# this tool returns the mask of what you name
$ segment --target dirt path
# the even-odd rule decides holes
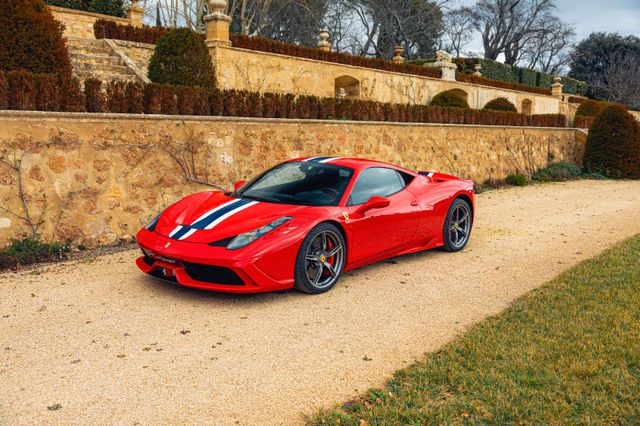
[[[352,272],[330,294],[314,297],[293,293],[237,297],[184,290],[154,280],[139,273],[132,262],[138,253],[132,251],[40,270],[0,276],[0,423],[130,424],[181,423],[202,424],[289,424],[302,421],[301,413],[345,399],[383,381],[398,368],[435,349],[487,315],[499,312],[515,299],[583,259],[589,258],[615,243],[640,232],[640,182],[583,182],[496,191],[479,196],[477,226],[467,251],[455,255],[433,252],[400,258]],[[47,410],[57,403],[61,409]]]

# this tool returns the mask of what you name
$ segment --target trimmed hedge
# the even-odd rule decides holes
[[[13,71],[6,73],[0,73],[0,106],[12,110],[85,112],[85,98],[80,88],[80,82],[75,78],[71,78],[49,74],[36,74],[23,71]]]
[[[594,117],[593,117],[576,116],[574,120],[574,125],[573,127],[581,129],[588,129],[592,126],[594,121]]]
[[[390,104],[358,100],[344,100],[311,96],[296,96],[289,94],[263,93],[231,90],[207,90],[183,86],[116,82],[107,83],[106,94],[100,94],[98,89],[103,83],[92,78],[85,83],[85,93],[81,93],[78,79],[60,80],[59,100],[59,111],[71,111],[110,112],[115,113],[254,117],[304,119],[328,119],[417,123],[433,123],[549,127],[566,127],[566,117],[562,115],[526,115],[508,112],[436,107],[420,105]],[[3,102],[2,80],[7,80],[6,98],[10,109],[36,109],[43,95],[35,90],[37,75],[27,73],[13,72],[5,75],[0,72],[0,103]]]
[[[517,67],[482,58],[459,58],[454,61],[458,66],[458,72],[470,74],[474,72],[474,65],[480,63],[482,67],[482,73],[483,77],[508,83],[519,84],[546,89],[550,89],[553,82],[554,75],[535,71],[531,69]],[[588,88],[586,83],[567,77],[563,77],[562,82],[564,86],[563,91],[566,93],[576,95],[586,95]]]
[[[576,117],[591,117],[591,118],[596,116],[605,109],[608,104],[607,103],[594,100],[584,100],[576,110]]]
[[[455,108],[461,108],[468,109],[470,108],[467,102],[463,99],[457,96],[451,91],[446,91],[440,93],[436,95],[430,103],[430,106],[436,107]]]
[[[494,87],[517,91],[534,93],[542,95],[551,95],[551,90],[546,88],[529,86],[521,84],[511,83],[491,79],[483,77],[478,77],[471,74],[464,74],[456,73],[456,80],[458,81],[473,84]]]
[[[484,110],[502,111],[511,112],[517,112],[517,107],[507,99],[503,97],[497,98],[489,102],[484,106]]]
[[[43,0],[48,4],[54,6],[83,11],[102,14],[117,17],[126,17],[123,0]]]
[[[148,72],[149,79],[156,83],[198,87],[213,90],[216,86],[216,78],[211,58],[204,40],[199,34],[189,29],[182,28],[171,31],[161,38],[158,43],[149,63]]]
[[[42,0],[1,0],[0,5],[0,33],[2,37],[0,44],[0,71],[10,71],[23,70],[36,73],[52,73],[64,75],[70,77],[72,72],[70,58],[63,32],[64,26],[55,20],[52,13]]]
[[[588,135],[585,152],[584,167],[586,172],[599,173],[607,177],[640,179],[640,126],[633,116],[624,107],[616,105],[610,105],[597,115]]]
[[[130,41],[151,44],[157,44],[160,39],[170,31],[168,28],[144,26],[140,27],[135,27],[131,25],[124,25],[110,20],[98,19],[94,24],[94,34],[97,39],[113,39]]]
[[[358,56],[335,52],[326,52],[319,49],[280,42],[260,37],[253,37],[242,35],[231,34],[230,39],[234,47],[304,58],[361,67],[370,68],[393,72],[433,78],[441,78],[441,71],[437,69],[433,69],[411,64],[399,64],[381,59],[377,59]]]

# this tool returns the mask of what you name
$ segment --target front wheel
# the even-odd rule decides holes
[[[321,223],[312,229],[303,241],[297,256],[295,266],[295,280],[294,287],[300,291],[311,294],[320,294],[328,291],[336,285],[342,274],[346,258],[346,246],[341,231],[335,226],[328,223]]]
[[[453,201],[445,219],[443,230],[443,237],[444,243],[443,250],[450,252],[457,252],[462,250],[468,242],[470,237],[473,221],[473,217],[471,207],[468,202],[460,198]]]

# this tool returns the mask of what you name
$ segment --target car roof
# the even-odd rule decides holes
[[[316,156],[314,157],[303,157],[290,160],[287,162],[295,162],[310,161],[326,163],[350,168],[359,171],[372,167],[384,167],[391,168],[413,174],[415,174],[415,172],[406,169],[400,166],[385,162],[367,159],[350,157],[338,157]]]

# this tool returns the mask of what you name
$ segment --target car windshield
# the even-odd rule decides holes
[[[348,168],[315,162],[291,162],[279,165],[256,178],[237,192],[238,196],[255,200],[276,203],[312,206],[338,206],[353,174],[353,170]]]

